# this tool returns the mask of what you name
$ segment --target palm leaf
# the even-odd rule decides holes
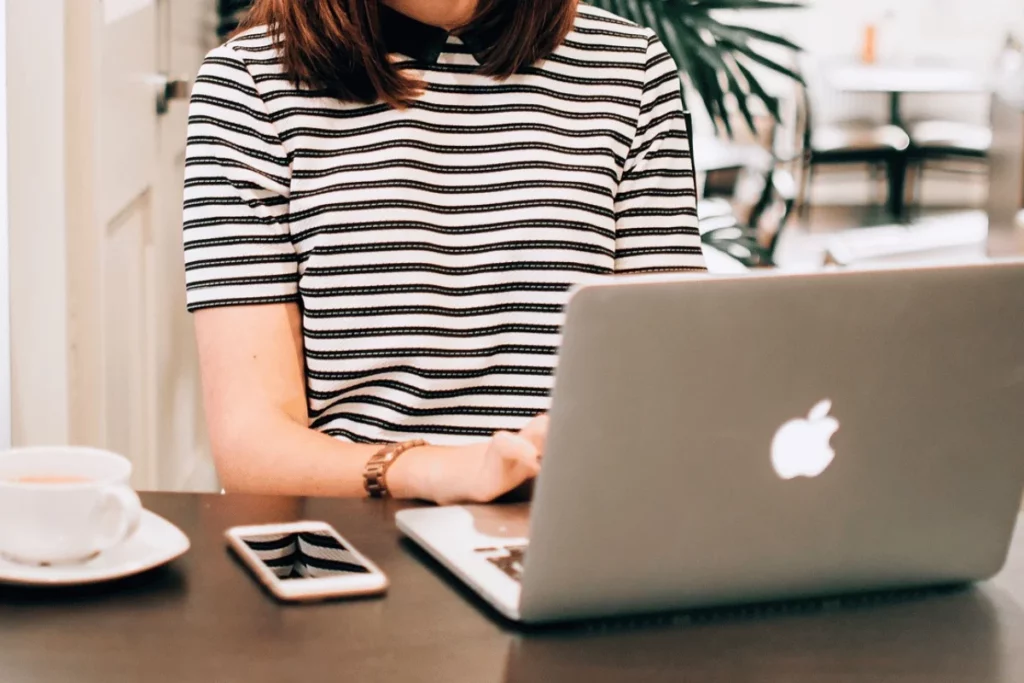
[[[768,94],[755,75],[756,68],[764,68],[802,82],[800,74],[763,53],[763,45],[769,45],[799,52],[799,46],[783,37],[745,26],[725,23],[713,14],[718,10],[749,10],[796,9],[806,6],[801,2],[766,0],[587,0],[590,4],[610,11],[656,32],[703,103],[717,129],[722,126],[728,135],[733,135],[728,98],[733,97],[746,125],[754,130],[754,119],[749,105],[751,101],[760,101],[777,121],[780,115],[777,99]]]

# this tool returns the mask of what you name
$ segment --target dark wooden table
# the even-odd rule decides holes
[[[145,505],[179,525],[193,540],[191,553],[169,567],[108,586],[59,591],[0,588],[0,680],[4,683],[236,682],[329,681],[376,682],[436,681],[445,683],[654,681],[889,682],[1024,682],[1024,528],[1020,529],[1010,565],[997,580],[975,589],[821,609],[814,603],[787,609],[700,613],[697,617],[612,623],[520,633],[498,620],[398,535],[392,524],[397,505],[362,501],[307,500],[165,494],[144,494]],[[326,519],[381,565],[393,582],[386,599],[285,607],[269,599],[227,552],[221,534],[230,525],[294,520]]]

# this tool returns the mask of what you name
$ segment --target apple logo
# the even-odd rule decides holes
[[[829,415],[833,403],[826,399],[814,406],[806,418],[794,419],[782,425],[773,438],[771,449],[771,456],[773,467],[780,478],[787,480],[803,477],[813,478],[822,474],[834,460],[835,453],[830,444],[831,437],[839,430],[839,423],[837,419]]]

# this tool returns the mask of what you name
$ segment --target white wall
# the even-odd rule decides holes
[[[993,64],[1010,29],[1017,28],[1024,32],[1024,2],[1020,0],[810,0],[808,9],[758,12],[746,11],[739,15],[741,21],[784,34],[823,62],[857,59],[860,54],[865,25],[872,22],[879,23],[888,11],[893,13],[888,32],[882,28],[879,38],[880,57],[901,60],[913,59],[941,61],[983,70]],[[987,119],[987,96],[904,97],[904,113],[908,118],[941,115],[982,122]],[[864,116],[884,117],[887,113],[885,98],[858,97],[829,97],[821,114],[826,118],[846,118]]]
[[[6,8],[4,2],[0,2],[0,448],[8,448],[11,444],[11,397],[10,374],[10,310],[8,198],[7,97],[7,71]]]
[[[887,41],[882,37],[882,49],[890,48],[898,54],[903,42],[907,56],[942,59],[980,68],[992,62],[1010,26],[1024,21],[1024,4],[1017,0],[856,0],[813,0],[809,9],[789,14],[777,11],[771,20],[779,26],[785,26],[809,50],[827,57],[850,57],[859,54],[863,27],[870,21],[878,22],[888,11],[893,13],[895,41]],[[885,44],[895,42],[895,46]]]
[[[65,0],[0,0],[6,2],[7,113],[9,130],[18,131],[8,139],[9,179],[8,186],[9,251],[21,257],[10,261],[11,386],[12,390],[11,433],[15,446],[68,442],[68,332],[65,221],[65,123],[64,40]]]

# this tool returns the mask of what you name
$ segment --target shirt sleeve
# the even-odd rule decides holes
[[[616,197],[616,273],[627,273],[705,270],[696,209],[696,187],[677,67],[662,43],[652,32],[649,37],[643,89],[637,131],[626,162]]]
[[[224,45],[208,55],[196,79],[191,102],[186,153],[183,226],[188,310],[219,306],[292,302],[298,299],[298,257],[289,232],[288,212],[290,177],[290,161],[247,66],[233,48]]]

